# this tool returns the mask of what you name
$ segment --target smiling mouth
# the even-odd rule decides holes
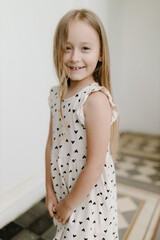
[[[79,67],[67,66],[72,70],[77,70],[85,68],[83,65],[83,67]]]

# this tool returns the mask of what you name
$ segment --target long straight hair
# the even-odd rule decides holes
[[[67,128],[66,120],[65,122],[62,111],[62,102],[64,94],[66,88],[70,83],[70,79],[66,75],[64,69],[63,61],[63,57],[68,36],[69,25],[71,21],[78,20],[83,21],[90,25],[97,33],[99,37],[100,43],[100,47],[102,62],[98,62],[96,67],[93,73],[94,80],[99,83],[99,85],[107,88],[111,95],[113,100],[111,88],[110,71],[110,60],[108,42],[104,27],[101,21],[97,15],[91,11],[87,9],[74,9],[76,10],[71,10],[64,15],[60,20],[55,31],[54,39],[53,52],[54,62],[55,68],[59,81],[59,86],[60,108],[60,114]],[[119,114],[118,119],[112,123],[110,135],[110,150],[114,160],[117,156],[117,152],[119,145],[119,136],[118,132],[119,122]]]

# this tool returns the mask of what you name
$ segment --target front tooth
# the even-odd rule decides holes
[[[70,67],[75,70],[80,69],[82,68],[80,67]]]

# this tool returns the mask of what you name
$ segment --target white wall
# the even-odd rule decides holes
[[[57,83],[52,60],[52,52],[53,36],[56,25],[60,17],[71,8],[79,8],[86,7],[96,12],[102,20],[105,26],[107,33],[109,42],[111,59],[111,70],[113,93],[114,98],[120,109],[120,130],[138,131],[140,132],[158,134],[160,133],[159,124],[160,119],[159,112],[160,107],[158,93],[159,87],[159,75],[158,64],[160,59],[159,47],[160,37],[158,29],[159,18],[158,11],[159,4],[158,1],[140,0],[133,1],[117,0],[85,0],[80,1],[72,0],[61,0],[57,1],[53,0],[0,0],[0,67],[0,101],[0,133],[0,217],[0,227],[11,221],[45,195],[44,177],[44,167],[45,149],[48,132],[49,118],[48,96],[50,87]]]
[[[40,0],[5,0],[0,2],[0,18],[1,23],[0,28],[0,57],[0,72],[1,80],[0,85],[1,101],[0,140],[1,144],[0,175],[0,227],[15,217],[28,208],[35,202],[44,196],[45,192],[44,181],[45,147],[48,134],[49,118],[48,96],[50,87],[56,83],[54,70],[53,69],[52,54],[53,34],[57,21],[71,6],[69,1],[64,1]]]
[[[107,25],[108,35],[111,57],[111,75],[113,94],[115,101],[119,107],[120,111],[120,131],[127,131],[159,135],[160,131],[160,70],[159,66],[160,60],[160,49],[159,45],[160,41],[160,0],[114,0],[116,1],[107,0]]]
[[[127,126],[123,125],[121,108],[122,108],[123,100],[123,92],[122,85],[124,78],[124,1],[114,0],[115,1],[108,0],[107,3],[107,22],[106,27],[110,53],[111,69],[111,82],[113,99],[119,108],[120,114],[120,131],[125,130]]]
[[[124,0],[124,60],[123,64],[124,76],[120,91],[119,100],[121,111],[121,130],[127,130],[135,132],[139,132],[160,135],[160,0]]]

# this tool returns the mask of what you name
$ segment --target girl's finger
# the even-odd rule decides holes
[[[64,225],[66,222],[66,220],[64,218],[61,223]]]
[[[53,217],[54,215],[51,209],[49,211],[50,216]]]
[[[55,206],[53,208],[53,213],[56,213]]]
[[[52,205],[49,209],[49,213],[51,217],[55,217],[56,212],[53,212],[53,208],[54,208]]]
[[[55,214],[53,213],[55,218],[58,220],[58,218],[57,214]]]
[[[52,212],[53,217],[56,218],[55,214]]]

